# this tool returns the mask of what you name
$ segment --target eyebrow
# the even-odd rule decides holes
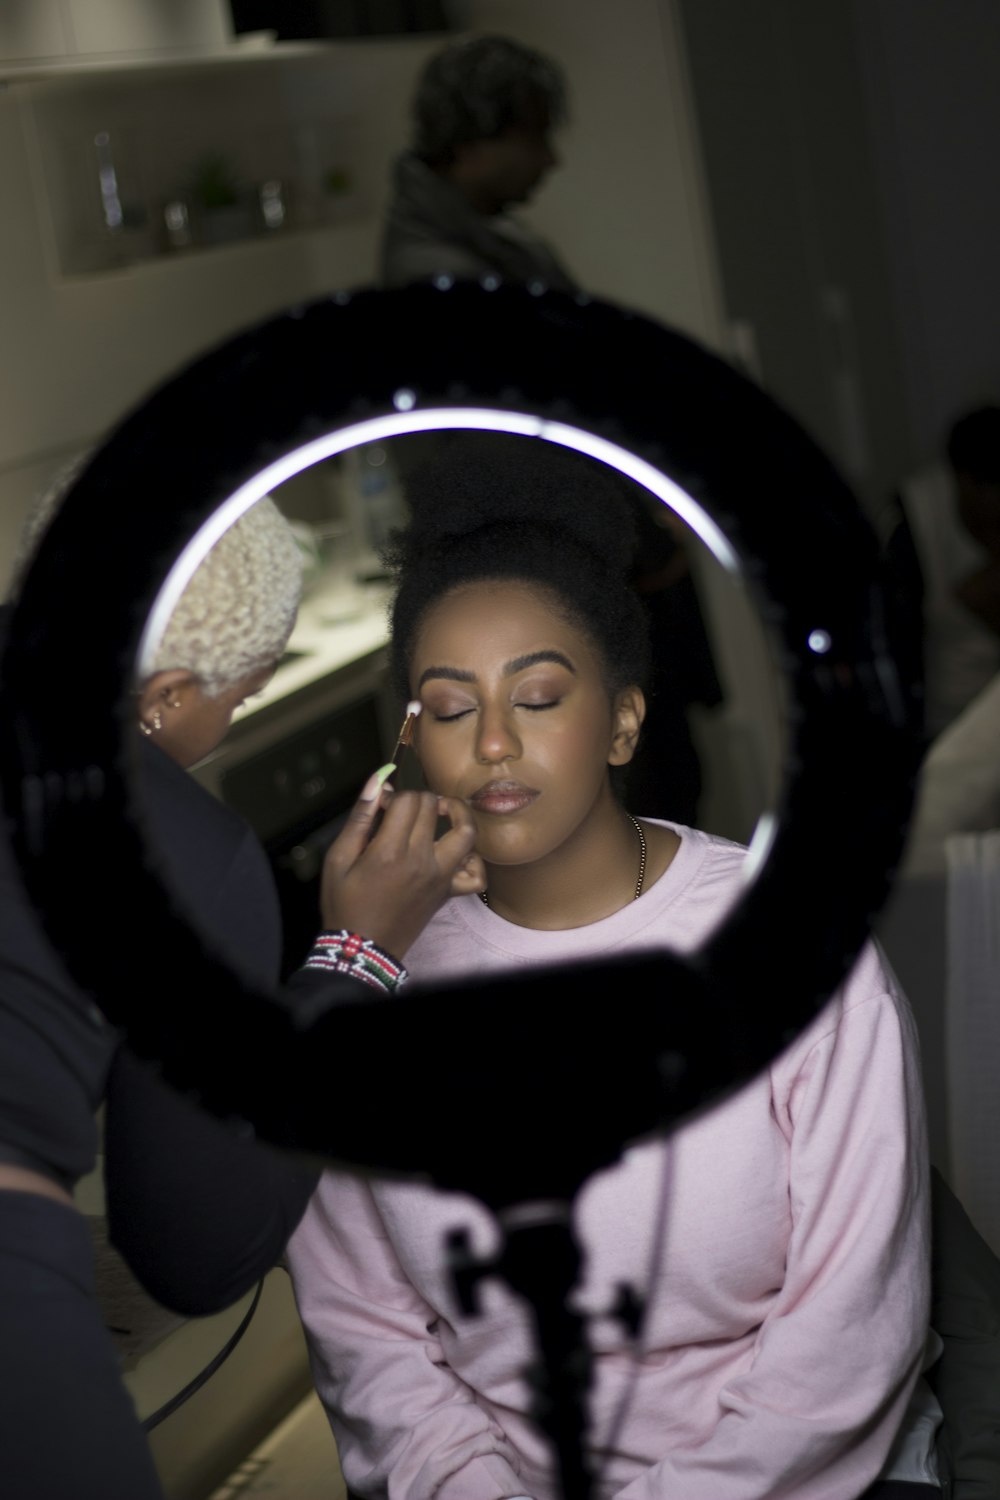
[[[502,675],[510,676],[540,663],[553,663],[563,667],[575,676],[577,672],[571,661],[562,652],[555,650],[541,650],[517,657],[506,663],[502,670]],[[417,685],[417,691],[430,679],[444,679],[452,681],[472,683],[476,681],[476,675],[470,671],[448,666],[433,666],[426,669],[422,674]]]

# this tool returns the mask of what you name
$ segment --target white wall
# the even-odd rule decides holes
[[[887,248],[881,236],[877,182],[861,97],[862,81],[850,9],[839,0],[756,0],[680,0],[701,129],[728,316],[753,328],[758,372],[764,386],[800,420],[865,498],[878,505],[908,467],[911,444],[901,378],[901,356],[894,322]]]
[[[865,100],[880,186],[883,231],[891,259],[896,318],[904,354],[905,387],[914,437],[914,462],[939,457],[944,429],[961,408],[988,398],[1000,400],[1000,196],[996,189],[996,163],[1000,153],[1000,7],[992,0],[854,0],[854,14],[865,70]]]
[[[722,340],[722,325],[714,252],[708,226],[681,44],[677,32],[674,4],[652,0],[552,0],[469,0],[458,7],[461,20],[472,30],[510,35],[555,57],[567,72],[572,120],[557,142],[562,159],[526,215],[555,244],[580,283],[590,292],[617,300],[665,321],[718,348]]]

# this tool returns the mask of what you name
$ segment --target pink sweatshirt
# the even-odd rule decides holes
[[[917,1045],[909,1009],[869,945],[840,991],[786,1052],[737,1096],[665,1139],[639,1145],[587,1182],[574,1208],[588,1259],[580,1304],[591,1313],[596,1366],[591,1408],[591,1439],[603,1463],[598,1500],[855,1500],[880,1473],[920,1369],[928,1319],[928,1180]],[[420,1185],[371,1183],[331,1171],[325,1175],[288,1250],[299,1308],[307,1330],[317,1387],[330,1415],[349,1488],[397,1500],[554,1500],[556,1487],[547,1447],[526,1414],[529,1398],[521,1373],[533,1353],[527,1315],[501,1284],[485,1282],[482,1318],[460,1315],[442,1262],[445,1231],[466,1224],[476,1251],[487,1255],[498,1243],[494,1220],[474,1199]],[[557,933],[516,928],[469,896],[448,903],[406,957],[407,966],[421,979],[659,945],[687,951],[698,944],[740,893],[742,848],[681,828],[682,845],[667,873],[638,901],[590,927]],[[669,1194],[664,1237],[647,1314],[647,1341],[622,1429],[610,1454],[604,1445],[634,1370],[622,1325],[604,1316],[621,1280],[647,1290],[657,1201],[665,1184]]]

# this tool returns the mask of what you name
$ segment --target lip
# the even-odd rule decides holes
[[[523,810],[540,795],[539,791],[513,780],[498,780],[488,782],[479,788],[468,800],[476,811],[498,815],[513,813]]]

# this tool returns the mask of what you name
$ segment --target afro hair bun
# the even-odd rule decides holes
[[[404,699],[410,695],[411,653],[425,611],[438,599],[462,585],[504,580],[541,585],[592,639],[602,658],[609,691],[647,680],[649,653],[647,618],[630,584],[636,555],[635,489],[614,471],[575,452],[535,439],[463,432],[450,434],[432,462],[413,472],[407,487],[411,522],[392,536],[383,557],[398,586],[392,608],[390,667],[396,689]]]
[[[502,434],[451,433],[441,453],[413,474],[406,489],[412,519],[405,532],[397,534],[386,559],[397,574],[421,556],[472,537],[477,531],[511,538],[524,531],[556,533],[585,550],[614,579],[625,579],[633,566],[636,542],[632,508],[624,493],[624,483],[614,471],[575,452],[544,441]]]

